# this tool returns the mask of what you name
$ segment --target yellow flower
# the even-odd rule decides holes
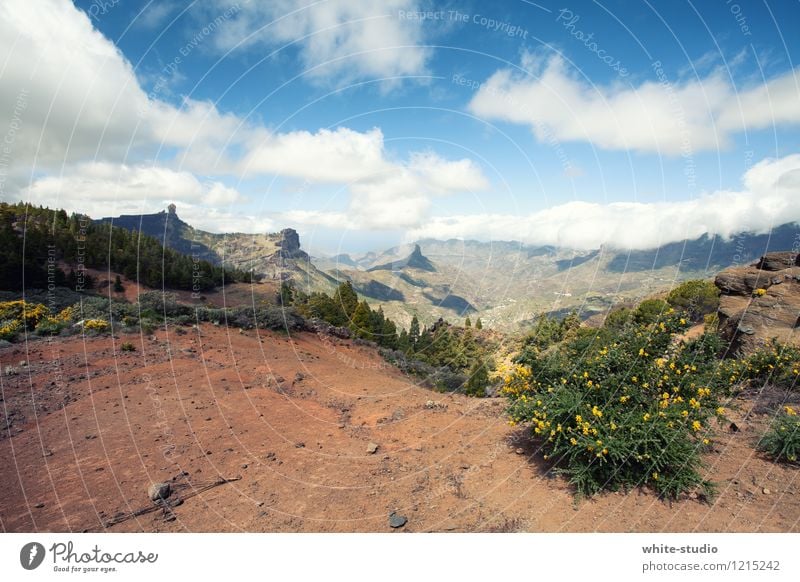
[[[592,409],[592,414],[597,417],[600,418],[602,418],[603,414],[601,410],[596,406],[595,405]]]
[[[643,348],[640,348],[639,352],[639,356],[644,356],[645,354],[645,352]]]
[[[702,425],[699,421],[695,420],[692,424],[692,427],[695,432],[699,431],[702,429]]]
[[[651,417],[651,415],[649,413],[645,413],[643,416],[643,419],[646,423]]]
[[[710,440],[706,438],[704,438],[702,442],[703,442],[704,445],[706,445],[710,444]]]
[[[574,437],[570,439],[570,444],[574,446],[578,444],[577,440]]]
[[[716,414],[721,416],[724,415],[725,411],[726,410],[722,407],[718,407],[716,410]]]
[[[792,416],[796,416],[797,414],[797,412],[790,406],[785,406],[784,409],[787,415]]]
[[[657,472],[653,472],[652,475],[653,480],[659,480],[659,474]]]
[[[610,427],[612,431],[615,431],[617,429],[617,425],[612,421],[610,424]]]
[[[680,324],[685,326],[686,322],[685,318],[681,318],[680,320]]]
[[[628,401],[629,397],[630,396],[621,396],[619,400],[620,400],[621,403],[624,403]]]

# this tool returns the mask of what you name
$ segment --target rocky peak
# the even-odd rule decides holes
[[[721,335],[727,340],[732,342],[732,348],[743,353],[750,352],[774,338],[781,342],[800,344],[800,336],[797,332],[800,320],[800,259],[797,252],[776,252],[762,256],[760,260],[748,266],[729,267],[717,275],[715,283],[721,292],[719,314]]]
[[[279,253],[282,258],[294,258],[309,259],[308,255],[300,249],[300,241],[299,236],[296,230],[287,227],[280,232],[280,239],[277,244],[280,248]]]

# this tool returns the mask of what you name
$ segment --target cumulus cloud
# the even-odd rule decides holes
[[[280,216],[292,224],[313,225],[350,230],[378,230],[412,228],[418,227],[426,221],[432,200],[435,196],[446,196],[456,192],[479,191],[488,188],[488,183],[478,167],[468,160],[449,161],[429,152],[414,154],[407,164],[390,166],[382,171],[350,185],[351,198],[346,212],[298,211],[285,212]]]
[[[44,177],[35,181],[21,193],[23,198],[34,203],[62,207],[68,210],[106,216],[157,211],[163,209],[169,202],[180,201],[211,206],[225,206],[240,202],[243,198],[239,192],[218,181],[201,182],[195,175],[185,171],[178,171],[156,166],[134,166],[105,162],[88,162],[68,168],[61,175]]]
[[[620,83],[603,86],[589,83],[576,72],[571,72],[560,56],[547,57],[526,53],[521,60],[523,72],[509,68],[498,70],[481,86],[467,107],[472,113],[485,118],[529,125],[538,139],[546,141],[552,137],[562,141],[586,141],[602,149],[658,152],[668,155],[689,155],[694,151],[714,149],[726,146],[734,133],[784,124],[800,124],[800,70],[796,69],[760,84],[735,87],[722,70],[716,70],[703,79],[670,79],[660,66],[652,68],[655,81],[646,81],[636,86]]]
[[[398,18],[398,13],[419,11],[421,2],[413,0],[384,0],[378,3],[367,0],[326,0],[318,3],[307,0],[272,0],[268,2],[251,2],[242,4],[234,17],[222,24],[214,40],[219,50],[225,51],[262,46],[279,48],[296,46],[306,69],[306,77],[312,81],[345,85],[355,80],[424,74],[430,51],[421,45],[423,30],[419,23]],[[229,0],[211,0],[210,4],[218,11],[230,5]]]
[[[373,229],[388,223],[393,215],[403,225],[418,225],[424,218],[432,196],[487,187],[480,169],[470,159],[447,161],[430,152],[411,154],[407,160],[396,160],[386,151],[383,133],[379,128],[361,132],[344,127],[314,131],[276,132],[232,114],[222,112],[212,103],[186,97],[177,105],[165,101],[159,90],[145,91],[131,65],[112,42],[94,29],[88,16],[66,0],[7,0],[0,4],[0,52],[8,56],[0,73],[0,124],[16,123],[15,141],[3,179],[3,198],[14,199],[24,196],[39,203],[96,213],[139,212],[162,208],[166,200],[184,200],[210,209],[243,201],[239,193],[216,182],[209,188],[192,174],[244,177],[277,175],[348,187],[356,225]],[[403,74],[420,70],[423,55],[411,48],[399,55],[397,47],[414,41],[419,27],[411,24],[401,30],[395,14],[401,2],[383,6],[378,14],[372,5],[332,1],[308,8],[279,4],[242,3],[236,26],[250,26],[258,11],[273,10],[292,12],[275,24],[283,36],[306,31],[305,58],[344,57],[354,51],[365,54],[340,60],[342,65],[365,74]],[[213,38],[235,33],[221,26]],[[174,160],[164,162],[165,151],[175,152]],[[74,205],[92,200],[92,209]],[[28,186],[28,178],[45,174]],[[395,11],[392,19],[380,16]],[[323,43],[335,43],[335,50]]]
[[[492,240],[506,240],[510,238],[534,245],[550,245],[584,250],[595,249],[603,245],[619,249],[650,249],[672,242],[696,238],[706,233],[727,238],[740,232],[764,233],[776,226],[789,222],[800,222],[800,153],[775,160],[763,160],[751,168],[743,177],[744,191],[719,191],[706,194],[694,200],[659,203],[619,203],[603,204],[583,202],[570,202],[524,216],[489,214],[436,218],[407,233],[408,241],[429,237],[442,239],[453,238]]]

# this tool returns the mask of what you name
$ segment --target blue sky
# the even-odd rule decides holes
[[[797,2],[529,2],[317,1],[241,2],[202,0],[193,3],[108,1],[11,0],[3,4],[0,48],[6,55],[0,106],[9,128],[21,94],[25,103],[11,155],[3,170],[3,199],[24,199],[102,215],[157,210],[174,198],[184,219],[205,229],[255,231],[295,226],[313,251],[359,252],[425,236],[503,239],[586,248],[607,244],[624,248],[646,248],[705,232],[726,235],[800,219],[800,130],[799,46],[792,24],[800,16]]]

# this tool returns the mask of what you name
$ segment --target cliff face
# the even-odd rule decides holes
[[[798,329],[800,322],[800,256],[795,252],[769,253],[749,266],[728,268],[718,274],[715,283],[722,293],[720,300],[720,332],[725,339],[732,342],[732,347],[743,353],[749,353],[773,339],[786,343],[800,344]]]
[[[309,255],[300,249],[300,241],[298,233],[294,229],[288,228],[280,231],[280,240],[276,243],[279,249],[278,254],[283,258],[309,260]]]

